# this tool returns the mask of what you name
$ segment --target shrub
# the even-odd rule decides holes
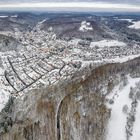
[[[122,109],[123,113],[127,114],[128,113],[128,109],[129,109],[127,105],[124,105]]]

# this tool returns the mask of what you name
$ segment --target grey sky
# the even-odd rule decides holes
[[[6,9],[21,9],[19,10],[26,9],[48,9],[46,10],[51,9],[56,10],[56,9],[60,10],[64,9],[69,10],[85,10],[85,11],[89,10],[94,11],[98,10],[103,11],[127,11],[140,12],[140,0],[0,0],[0,10]]]
[[[103,2],[114,3],[118,3],[131,4],[135,4],[133,5],[138,4],[140,5],[140,0],[0,0],[1,5],[2,4],[13,3],[28,3],[43,2]]]

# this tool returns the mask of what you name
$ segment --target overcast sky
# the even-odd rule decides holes
[[[140,6],[140,0],[0,0],[0,3],[5,3],[3,4],[12,3],[24,3],[22,2],[26,3],[30,3],[28,2],[33,3],[38,2],[36,3],[45,2],[104,2],[115,3],[119,3],[134,4],[139,4]]]
[[[80,10],[80,8],[85,10],[89,10],[89,9],[93,11],[95,10],[106,11],[139,11],[140,13],[140,0],[0,0],[0,9],[27,9],[38,8],[55,9],[62,10],[60,9],[74,10],[72,9]]]

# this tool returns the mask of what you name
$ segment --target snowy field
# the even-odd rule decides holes
[[[17,15],[10,15],[12,16],[4,15],[0,15],[0,18],[9,18],[7,17],[17,18],[19,16]]]
[[[81,32],[88,31],[92,31],[93,29],[93,27],[92,27],[90,22],[84,21],[83,22],[82,20],[81,25],[79,29],[79,31],[83,31]]]
[[[137,22],[133,22],[133,25],[128,26],[129,28],[136,29],[140,29],[140,21],[135,21]]]
[[[9,16],[1,15],[0,14],[0,18],[7,18]]]
[[[137,83],[140,82],[140,78],[134,78],[134,79],[128,76],[128,83],[126,86],[122,86],[122,83],[121,83],[117,86],[114,89],[107,97],[108,99],[112,99],[114,103],[112,104],[107,104],[108,107],[111,108],[111,118],[110,118],[107,130],[107,135],[106,140],[128,140],[127,138],[128,134],[127,132],[131,133],[132,135],[133,136],[129,136],[129,140],[139,140],[140,136],[139,132],[140,116],[140,108],[139,99],[138,102],[138,106],[135,108],[132,106],[134,102],[134,100],[129,97],[131,87],[134,88],[135,88]],[[132,121],[130,126],[128,128],[129,121],[128,123],[128,119],[132,113],[135,115],[135,121]],[[136,114],[132,112],[135,111],[136,109]],[[135,92],[137,91],[134,91],[134,95],[135,97]],[[124,112],[124,106],[126,107]],[[137,99],[136,96],[135,98]]]
[[[125,21],[132,22],[134,20],[132,19],[116,19],[120,21]]]
[[[119,46],[125,46],[127,45],[123,42],[122,42],[115,40],[100,40],[102,41],[92,42],[91,41],[90,47],[92,48],[97,46],[101,48],[106,47]]]

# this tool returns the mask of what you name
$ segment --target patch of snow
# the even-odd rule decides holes
[[[78,45],[78,42],[82,39],[75,39],[77,38],[70,40],[68,43],[71,45]]]
[[[92,48],[97,46],[102,48],[105,47],[119,46],[125,46],[127,45],[123,42],[121,42],[117,40],[100,40],[102,41],[92,42],[91,41],[90,47]]]
[[[0,67],[0,75],[2,75],[4,70]],[[1,52],[0,54],[2,54]]]
[[[132,19],[117,19],[121,21],[126,21],[131,22],[134,20]]]
[[[48,19],[46,18],[41,21],[37,23],[39,24],[36,25],[38,29],[39,28],[43,25],[42,24]]]
[[[3,109],[9,98],[10,94],[8,90],[8,86],[7,88],[3,83],[3,77],[2,76],[4,71],[1,67],[0,70],[0,111]]]
[[[38,23],[40,24],[44,23],[47,19],[48,18],[44,19]]]
[[[139,134],[140,130],[140,126],[139,128],[140,120],[140,104],[138,104],[136,116],[135,120],[136,119],[133,130],[133,136],[132,134],[131,140],[139,140],[140,138],[140,132]]]
[[[84,21],[83,22],[82,20],[81,25],[79,29],[79,31],[85,32],[83,31],[89,31],[93,30],[93,27],[92,27],[90,22]]]
[[[82,52],[81,51],[81,50],[77,48],[73,48],[73,52],[78,53]]]
[[[9,92],[4,89],[0,89],[0,112],[2,110],[8,101],[10,94]]]
[[[0,18],[7,18],[9,16],[4,15],[0,15]]]
[[[133,22],[133,25],[128,26],[129,28],[136,29],[140,29],[140,21],[135,21],[137,22]]]
[[[19,16],[17,15],[13,15],[10,17],[16,18]]]
[[[92,16],[87,17],[90,19],[92,19]]]
[[[95,62],[91,61],[82,61],[82,67],[86,67],[89,66],[89,65],[94,63],[95,64],[97,62],[93,61]]]

